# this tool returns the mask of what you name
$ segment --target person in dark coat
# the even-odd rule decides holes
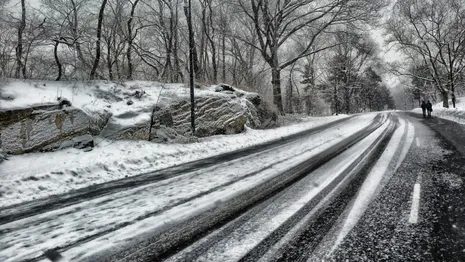
[[[428,113],[428,117],[431,117],[431,112],[433,111],[431,102],[428,100],[426,106],[427,111]]]
[[[426,109],[427,105],[425,101],[423,100],[422,99],[421,108],[423,113],[423,117],[426,117]]]

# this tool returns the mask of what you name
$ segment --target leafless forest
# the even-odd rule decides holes
[[[461,0],[400,0],[396,1],[382,0],[236,0],[192,0],[192,21],[195,43],[193,51],[195,78],[199,84],[212,84],[223,82],[265,95],[271,99],[279,113],[298,113],[319,114],[323,104],[329,104],[333,113],[349,113],[394,108],[394,102],[389,90],[380,76],[387,72],[405,79],[407,96],[424,97],[440,94],[446,107],[449,97],[463,86],[465,59],[465,2]],[[0,0],[0,77],[7,78],[58,80],[106,80],[111,81],[146,80],[172,83],[187,82],[189,49],[187,0],[22,0],[18,1]],[[402,63],[387,65],[380,56],[380,48],[370,33],[375,29],[382,29],[385,35],[384,44],[402,55]]]

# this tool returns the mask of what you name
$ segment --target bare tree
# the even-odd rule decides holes
[[[132,54],[132,50],[134,38],[137,36],[133,34],[133,29],[132,25],[137,5],[139,2],[139,0],[135,0],[134,2],[130,1],[131,5],[131,7],[130,16],[127,23],[128,35],[127,59],[128,65],[128,79],[131,80],[133,79],[133,71]]]
[[[293,64],[300,59],[315,53],[335,46],[331,44],[317,49],[313,48],[316,40],[331,26],[340,23],[348,23],[365,18],[372,11],[376,11],[382,5],[375,1],[353,1],[343,0],[321,1],[307,0],[303,1],[291,0],[282,1],[278,0],[269,1],[263,0],[249,0],[251,1],[240,0],[239,5],[249,21],[254,25],[256,33],[258,37],[258,45],[249,42],[246,37],[237,37],[256,48],[261,54],[271,68],[274,102],[281,114],[284,114],[281,92],[281,71],[285,68]],[[288,48],[296,39],[292,38],[304,32],[307,34],[305,38],[300,37],[298,41],[305,41],[304,48],[282,61],[282,50]]]
[[[429,70],[430,78],[434,83],[437,90],[441,93],[444,107],[449,107],[448,102],[448,95],[455,92],[456,83],[464,70],[465,66],[465,2],[460,0],[432,1],[406,0],[397,1],[393,10],[393,14],[388,24],[388,30],[392,37],[391,41],[399,44],[411,60],[413,64],[417,64],[421,61]]]
[[[96,47],[95,58],[92,69],[90,75],[90,79],[94,79],[95,77],[96,72],[99,65],[100,58],[101,54],[101,43],[102,27],[104,16],[105,7],[108,1],[109,0],[103,0],[102,4],[101,5],[98,18],[97,33]]]
[[[17,63],[16,67],[15,78],[19,78],[20,76],[21,70],[23,73],[23,77],[25,77],[24,74],[24,70],[23,72],[22,70],[24,66],[23,59],[23,38],[24,30],[26,26],[26,7],[25,0],[21,0],[21,18],[19,22],[17,34],[16,58],[16,63]]]

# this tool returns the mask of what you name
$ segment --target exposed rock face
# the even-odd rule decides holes
[[[150,127],[150,123],[139,124],[129,127],[123,127],[110,122],[104,130],[102,131],[101,136],[109,139],[116,140],[148,140],[149,138]]]
[[[204,96],[195,98],[196,106],[196,136],[203,137],[214,135],[239,133],[244,130],[244,126],[248,120],[246,111],[237,101],[233,103],[232,98],[213,96]],[[191,133],[190,110],[190,103],[186,100],[180,100],[180,101],[172,103],[164,107],[156,107],[153,116],[153,129],[158,130],[158,129],[169,128],[175,131],[182,136],[187,136]]]
[[[38,151],[58,150],[71,147],[87,150],[91,150],[93,146],[93,136],[99,136],[116,140],[148,140],[156,142],[167,142],[186,143],[196,141],[197,137],[205,137],[215,135],[241,133],[247,125],[256,129],[272,127],[276,122],[277,114],[256,94],[244,92],[223,84],[218,87],[215,93],[205,93],[195,98],[196,130],[195,137],[192,136],[190,116],[190,102],[188,97],[174,99],[170,97],[162,98],[159,104],[151,108],[137,108],[132,111],[127,111],[119,115],[114,115],[110,112],[105,110],[101,112],[83,111],[71,106],[62,108],[59,104],[43,104],[26,108],[6,110],[0,111],[0,163],[2,159],[2,151],[6,154],[19,154]],[[135,92],[133,97],[142,96],[145,92]]]
[[[277,121],[278,117],[275,111],[271,110],[271,108],[266,102],[262,100],[258,94],[247,94],[246,97],[245,106],[247,107],[249,123],[248,124],[251,128],[262,129],[269,128],[275,126]]]
[[[215,87],[215,92],[233,92],[237,91],[231,86],[226,84],[219,84],[219,85]]]
[[[87,151],[91,151],[94,146],[94,140],[92,136],[90,135],[85,135],[81,136],[75,137],[70,140],[66,140],[61,143],[58,149],[61,150],[66,148],[70,148],[72,147],[77,149],[81,149]]]
[[[1,147],[6,153],[13,154],[18,154],[41,150],[48,150],[59,146],[62,141],[66,140],[89,133],[89,128],[92,120],[89,116],[79,109],[73,107],[69,107],[59,110],[56,105],[50,104],[20,109],[0,111],[0,133]]]
[[[111,112],[107,111],[103,111],[105,112],[92,112],[91,115],[90,129],[90,133],[95,136],[99,135],[102,131],[107,125],[112,116],[113,116]]]

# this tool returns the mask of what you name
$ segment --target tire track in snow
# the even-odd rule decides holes
[[[391,162],[395,160],[395,154],[398,152],[403,136],[406,135],[405,139],[411,142],[409,143],[405,143],[402,151],[408,150],[408,149],[413,141],[413,136],[407,132],[413,132],[413,127],[407,128],[405,121],[406,120],[400,119],[400,125],[394,133],[385,150],[381,156],[377,161],[375,165],[368,175],[361,187],[356,197],[345,218],[341,228],[338,230],[336,238],[330,249],[329,255],[336,250],[339,245],[340,245],[347,234],[353,229],[368,207],[368,206],[380,189],[379,187],[382,181],[388,173],[392,173],[393,171],[388,170]],[[323,248],[327,243],[326,240],[322,243],[326,243],[319,247],[316,254],[324,253]],[[402,152],[400,157],[398,159],[398,163],[402,161],[405,156]]]
[[[122,261],[144,260],[154,261],[158,261],[168,257],[172,254],[176,253],[180,248],[186,247],[202,238],[209,232],[217,229],[226,223],[242,215],[247,211],[300,180],[310,172],[346,150],[348,148],[361,140],[380,126],[380,117],[376,117],[372,124],[338,143],[329,149],[320,153],[310,160],[305,161],[276,177],[252,188],[238,191],[235,197],[229,198],[213,208],[209,207],[211,203],[204,204],[197,206],[200,211],[189,219],[184,221],[180,221],[176,219],[175,226],[169,228],[167,231],[159,232],[149,239],[143,241],[142,247],[128,250],[121,253],[128,254],[121,257],[116,254],[111,255],[107,254],[113,260],[118,260],[124,258]],[[91,261],[100,260],[99,252],[86,256],[85,261]],[[79,254],[78,250],[86,249],[87,244],[71,252],[73,254]],[[150,217],[145,221],[140,221],[150,225],[154,217]],[[125,232],[131,231],[130,227],[124,229]],[[126,247],[131,245],[133,244],[127,244]]]
[[[47,198],[0,208],[0,225],[23,218],[73,205],[99,197],[108,195],[125,190],[128,190],[169,179],[193,171],[210,167],[222,163],[268,150],[294,142],[311,135],[319,133],[342,124],[353,118],[353,116],[342,119],[307,130],[284,138],[275,140],[251,147],[192,162],[172,167],[149,173],[109,182],[81,189],[62,195],[55,195]]]
[[[390,124],[386,123],[363,140],[348,149],[299,181],[287,188],[278,195],[274,196],[244,215],[233,221],[191,246],[172,257],[167,261],[181,261],[204,260],[213,261],[217,260],[228,261],[242,260],[247,261],[256,261],[273,245],[277,242],[309,213],[315,211],[315,206],[319,205],[334,188],[338,187],[354,174],[354,171],[373,149],[379,141],[386,133],[386,128]]]

